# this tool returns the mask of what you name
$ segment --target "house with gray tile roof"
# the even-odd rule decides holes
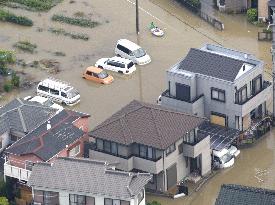
[[[107,162],[88,159],[66,158],[58,158],[52,163],[38,163],[34,166],[28,182],[28,185],[32,187],[33,193],[33,202],[43,204],[47,201],[48,204],[78,204],[101,205],[145,205],[145,197],[144,186],[151,180],[152,176],[147,173],[134,173],[115,170],[114,165]]]
[[[22,99],[18,98],[5,105],[0,108],[0,152],[2,151],[9,145],[21,138],[46,121],[53,116],[56,112],[56,110],[46,106],[33,102],[26,101]]]
[[[242,205],[274,205],[275,203],[275,191],[271,190],[253,187],[231,184],[226,184],[222,185],[217,199],[216,200],[215,205],[237,205],[235,204]]]
[[[88,135],[86,134],[88,131],[88,117],[91,115],[70,110],[64,109],[44,123],[39,126],[24,137],[14,143],[5,150],[6,160],[4,167],[4,173],[5,177],[10,177],[18,179],[20,181],[28,181],[33,165],[38,162],[52,162],[59,156],[66,156],[83,157],[84,151],[84,142],[88,140]]]
[[[200,176],[205,176],[211,171],[210,140],[209,136],[199,133],[197,128],[207,120],[200,117],[182,113],[156,105],[141,102],[134,100],[113,115],[95,128],[89,133],[91,143],[90,158],[118,163],[117,168],[126,171],[132,171],[147,172],[153,174],[153,179],[147,184],[146,188],[151,190],[164,192],[173,187],[180,181],[191,173],[195,172]]]
[[[161,105],[165,107],[207,118],[214,124],[239,131],[243,134],[242,143],[245,143],[256,138],[262,125],[268,127],[270,119],[269,114],[269,109],[272,101],[272,83],[264,79],[264,62],[250,54],[215,45],[208,44],[199,49],[191,48],[187,55],[181,60],[167,71],[167,85],[168,89],[161,94]]]

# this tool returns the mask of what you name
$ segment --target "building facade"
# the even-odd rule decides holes
[[[233,50],[218,46],[211,45],[207,45],[199,49],[191,49],[186,57],[167,71],[167,75],[168,89],[162,93],[161,100],[161,105],[165,107],[172,108],[180,111],[194,114],[198,116],[207,117],[212,123],[244,131],[248,129],[259,121],[265,118],[268,114],[268,108],[271,104],[272,94],[272,89],[271,82],[264,79],[264,63],[253,56],[249,54]]]
[[[147,104],[136,101],[133,101],[123,108],[89,133],[91,143],[90,158],[95,159],[104,160],[117,163],[117,168],[125,171],[146,172],[153,174],[153,178],[146,186],[149,190],[165,191],[173,187],[180,181],[186,177],[191,173],[197,172],[199,176],[206,176],[211,170],[210,137],[200,134],[197,129],[199,125],[205,121],[205,119],[190,115],[179,113],[168,109],[164,109],[159,106]]]
[[[85,205],[145,205],[145,195],[144,186],[148,183],[151,178],[151,175],[146,173],[134,173],[119,171],[115,170],[115,166],[106,162],[87,159],[65,158],[57,158],[52,164],[48,163],[39,163],[34,166],[28,185],[32,187],[33,200],[34,204],[68,205],[74,205],[78,204]]]

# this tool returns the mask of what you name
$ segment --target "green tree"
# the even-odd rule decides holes
[[[247,10],[247,17],[248,21],[252,23],[253,22],[257,21],[258,16],[258,12],[257,9],[253,8],[251,8]]]
[[[5,197],[0,197],[0,205],[9,205],[8,199]]]
[[[15,74],[17,73],[13,72],[12,74],[11,83],[13,86],[18,87],[19,87],[20,83],[20,77]]]
[[[0,50],[0,69],[1,73],[6,73],[7,69],[7,65],[10,64],[14,63],[15,61],[15,57],[13,52],[11,51]]]

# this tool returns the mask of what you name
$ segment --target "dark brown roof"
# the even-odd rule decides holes
[[[174,143],[182,137],[188,132],[199,126],[205,119],[187,114],[174,111],[164,108],[158,105],[152,105],[134,100],[113,115],[108,119],[99,125],[92,131],[90,132],[90,136],[97,138],[108,140],[127,145],[134,143],[142,144],[154,147],[160,149],[165,149],[169,146]]]

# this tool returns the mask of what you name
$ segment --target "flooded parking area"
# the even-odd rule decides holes
[[[15,13],[30,17],[34,22],[33,28],[27,28],[6,23],[0,22],[0,41],[2,49],[14,49],[12,45],[19,40],[28,40],[38,45],[37,53],[29,54],[17,52],[16,57],[30,61],[51,58],[57,59],[61,64],[61,72],[55,75],[50,75],[46,72],[32,68],[24,68],[24,71],[33,75],[37,81],[50,76],[69,82],[81,92],[81,102],[73,108],[77,110],[91,114],[90,128],[93,128],[111,115],[134,99],[155,104],[159,95],[167,88],[166,81],[166,70],[185,56],[191,47],[200,48],[206,43],[219,44],[223,46],[248,52],[253,54],[265,62],[267,72],[270,72],[271,66],[270,42],[257,42],[257,35],[259,28],[247,23],[245,15],[222,15],[213,10],[209,10],[225,24],[225,31],[217,30],[172,0],[140,0],[140,34],[137,38],[135,31],[135,0],[102,0],[84,1],[80,0],[72,4],[68,1],[64,1],[46,13],[39,13],[16,9],[10,9]],[[175,200],[148,195],[147,199],[160,201],[164,205],[175,205],[190,204],[194,205],[213,204],[222,183],[233,183],[264,188],[275,189],[275,179],[273,175],[275,167],[275,131],[273,130],[257,143],[251,147],[242,150],[233,167],[222,171],[202,187],[200,191],[187,197]],[[137,66],[137,71],[129,76],[108,72],[114,76],[114,82],[109,85],[102,85],[87,81],[81,78],[82,73],[87,66],[94,65],[99,58],[114,56],[114,49],[117,39],[126,38],[141,45],[152,58],[152,62],[144,66]],[[94,28],[84,28],[50,21],[52,14],[61,13],[72,16],[78,10],[99,20],[102,24]],[[47,32],[48,28],[53,26],[71,31],[84,33],[89,35],[90,41],[75,40],[62,36],[57,36]],[[161,38],[153,37],[148,29],[149,22],[153,22],[165,31],[165,36]],[[6,98],[2,104],[14,97],[22,97],[35,94],[35,87],[30,90],[15,93]],[[56,51],[64,52],[67,56],[59,57],[51,55]],[[37,28],[42,28],[43,32],[38,32]]]

